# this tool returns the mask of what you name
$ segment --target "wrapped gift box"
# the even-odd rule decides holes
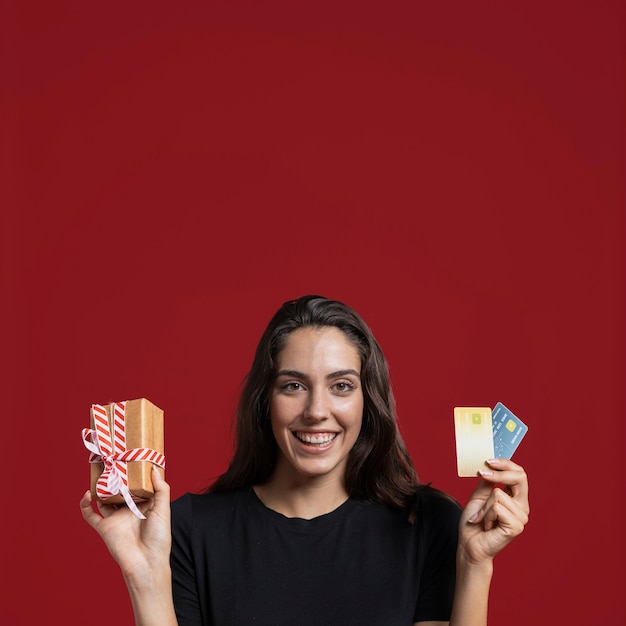
[[[130,494],[134,501],[141,501],[154,496],[151,474],[153,465],[164,475],[164,468],[157,463],[164,464],[164,411],[145,398],[141,398],[120,403],[111,403],[106,405],[93,405],[91,409],[90,426],[95,431],[97,427],[94,411],[106,411],[111,440],[115,440],[114,424],[116,404],[123,404],[122,411],[118,409],[118,434],[121,428],[125,441],[120,446],[119,435],[114,445],[115,451],[119,453],[120,449],[143,451],[143,454],[137,453],[138,458],[147,460],[132,460],[124,461]],[[91,492],[93,498],[111,504],[123,503],[125,500],[122,494],[113,495],[106,498],[99,498],[95,488],[105,466],[103,462],[91,462]],[[145,451],[154,451],[153,455]],[[100,440],[107,440],[104,435]],[[123,419],[119,417],[121,412]]]

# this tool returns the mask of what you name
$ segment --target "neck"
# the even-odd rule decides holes
[[[349,496],[342,481],[327,476],[319,477],[302,477],[295,479],[282,476],[279,472],[275,472],[266,483],[254,486],[255,492],[264,505],[271,509],[288,517],[294,518],[311,519],[332,512],[346,501]]]

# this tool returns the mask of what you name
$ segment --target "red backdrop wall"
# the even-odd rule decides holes
[[[475,481],[456,477],[452,414],[453,406],[508,404],[530,427],[516,458],[530,475],[532,515],[527,531],[498,557],[491,599],[491,623],[524,626],[531,623],[604,624],[624,620],[624,499],[623,494],[625,146],[624,110],[624,3],[607,1],[533,2],[318,2],[7,2],[2,3],[1,177],[2,227],[2,575],[0,622],[15,625],[71,618],[89,624],[131,623],[131,612],[122,579],[103,545],[79,515],[78,502],[88,483],[88,462],[79,434],[88,421],[90,404],[146,396],[165,410],[167,474],[174,496],[203,487],[224,468],[230,454],[230,418],[259,334],[276,308],[286,300],[311,291],[344,300],[362,312],[387,352],[404,433],[422,478],[464,500]]]

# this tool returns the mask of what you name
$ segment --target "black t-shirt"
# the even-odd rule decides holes
[[[172,563],[174,599],[179,626],[254,624],[264,626],[324,626],[337,625],[408,626],[417,621],[449,620],[455,581],[455,563],[460,506],[435,490],[425,487],[417,493],[414,522],[409,522],[409,511],[398,511],[383,505],[350,499],[330,513],[310,520],[286,517],[266,507],[249,487],[223,494],[186,494],[172,503]]]

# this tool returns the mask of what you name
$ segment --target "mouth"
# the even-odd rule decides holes
[[[318,447],[323,447],[328,445],[337,437],[337,433],[327,432],[320,432],[316,433],[296,431],[292,433],[294,437],[307,446]]]

